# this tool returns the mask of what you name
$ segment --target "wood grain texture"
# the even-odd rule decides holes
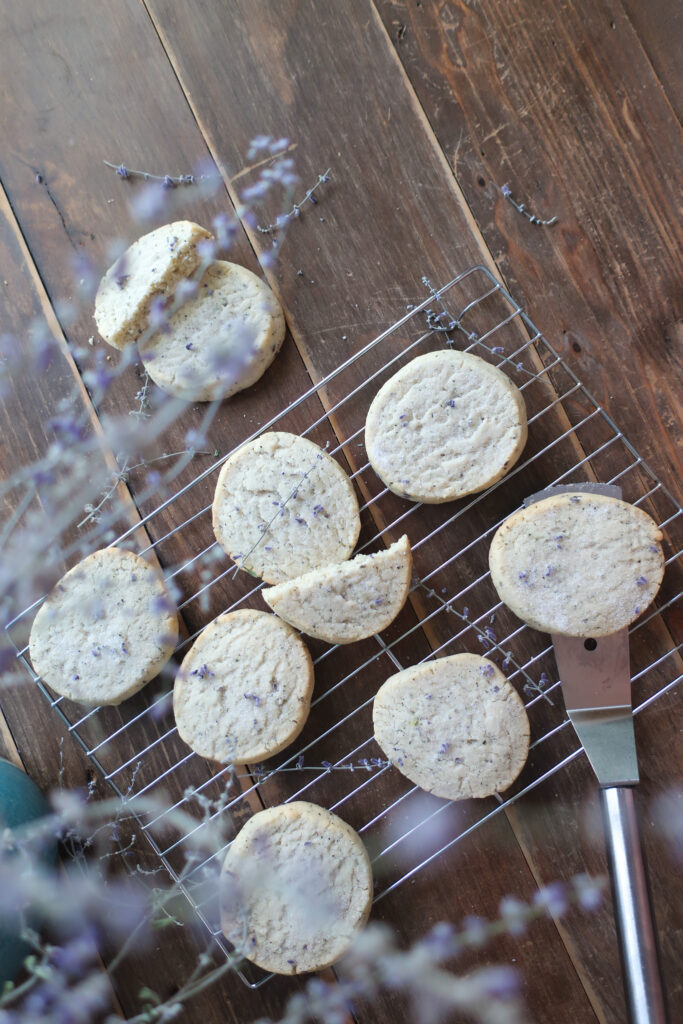
[[[82,248],[105,266],[107,239],[116,234],[130,238],[138,229],[123,201],[130,188],[99,165],[100,156],[157,171],[186,172],[212,156],[226,177],[239,168],[250,138],[259,131],[290,135],[304,184],[331,164],[334,177],[321,202],[294,224],[271,282],[282,298],[293,333],[273,369],[255,389],[222,407],[209,432],[209,442],[224,452],[293,397],[396,319],[407,304],[423,297],[422,273],[440,284],[472,261],[493,264],[460,185],[455,181],[371,4],[356,2],[324,7],[310,3],[217,4],[206,0],[183,7],[162,1],[148,5],[153,23],[140,5],[132,1],[101,10],[70,0],[56,19],[31,2],[4,20],[3,78],[13,86],[1,117],[10,145],[0,155],[0,173],[51,299],[69,292],[72,282],[63,254],[66,245]],[[530,898],[536,881],[569,876],[579,862],[604,870],[604,860],[575,828],[577,810],[594,801],[595,787],[584,763],[552,780],[553,838],[547,836],[541,815],[536,828],[527,798],[510,825],[500,814],[378,905],[376,916],[393,924],[407,940],[444,915],[456,921],[470,911],[494,917],[500,897],[509,891]],[[609,908],[588,920],[574,915],[559,937],[552,922],[539,923],[527,942],[507,940],[484,956],[517,961],[523,971],[534,1020],[555,1022],[558,1003],[578,1021],[608,1020],[621,999]],[[320,664],[317,693],[326,694],[304,734],[317,758],[339,756],[369,735],[369,705],[343,731],[317,738],[368,697],[393,667],[368,643]],[[168,719],[123,736],[100,754],[109,771],[130,760],[117,779],[125,787],[145,743],[156,742],[137,776],[143,782],[165,771],[171,796],[211,773],[193,760],[186,775],[172,768],[184,750],[173,736],[164,737]],[[250,1020],[279,1007],[291,983],[274,982],[256,994],[229,980],[188,1008],[187,1020]],[[119,980],[123,1006],[150,975],[163,995],[194,954],[186,937],[177,948],[161,947]],[[506,512],[536,480],[531,469],[463,526],[448,528],[434,547],[421,550],[421,567],[433,567],[439,543],[455,547]],[[357,826],[401,793],[401,781],[388,775],[342,805],[341,813]],[[165,567],[179,566],[212,538],[206,517],[158,546]],[[147,525],[156,539],[211,500],[211,476]],[[227,579],[211,590],[208,610],[193,602],[185,611],[190,630],[249,590],[251,581]],[[409,1020],[406,1001],[387,998],[357,1014],[360,1022]],[[350,787],[344,772],[311,785],[308,796],[326,803],[343,798]],[[113,390],[100,411],[126,412],[139,385],[132,371]],[[378,367],[373,357],[324,390],[327,405]],[[260,799],[275,803],[301,786],[301,779],[286,777],[260,786]],[[230,203],[226,193],[187,206],[188,214],[204,223]],[[166,438],[169,451],[184,446],[184,433],[199,423],[199,410],[190,407]],[[416,632],[395,651],[407,665],[429,651],[427,638]],[[316,398],[287,418],[288,429],[303,430],[323,409]],[[365,393],[333,417],[342,435],[362,416]],[[248,239],[240,236],[234,258],[258,269]],[[453,627],[437,618],[428,642],[450,640]],[[365,458],[355,443],[338,456],[357,470]],[[528,772],[560,756],[563,744],[537,754]],[[547,729],[559,712],[540,704],[536,728]],[[68,333],[82,341],[93,329],[86,313]],[[415,530],[439,524],[437,512],[422,509]],[[562,861],[562,834],[573,835],[577,856]],[[377,481],[362,471],[358,487],[364,495],[377,493]],[[388,521],[406,509],[398,499],[381,504]],[[477,821],[482,806],[455,808],[462,821]],[[14,718],[29,737],[32,719],[15,706]],[[531,443],[540,451],[547,426],[540,420]],[[670,862],[663,858],[658,879],[660,900]],[[181,575],[182,593],[190,595],[197,577]],[[323,442],[335,437],[324,423],[313,436]],[[357,673],[341,690],[332,690],[345,671]],[[254,232],[250,240],[260,253],[268,243]],[[401,871],[402,849],[387,870]],[[240,186],[228,181],[228,195],[234,199]],[[33,181],[38,169],[45,179],[45,189]],[[472,573],[485,551],[466,564]],[[401,626],[416,621],[407,608]],[[115,728],[116,712],[102,723]]]
[[[646,5],[633,0],[621,0],[630,20],[675,113],[680,120],[683,113],[683,64],[680,41],[683,36],[683,10],[680,5],[670,0],[652,0]],[[615,20],[609,24],[612,29],[617,31],[617,24]]]
[[[505,279],[537,324],[667,484],[680,494],[680,407],[674,382],[680,375],[680,194],[681,131],[629,20],[620,12],[587,2],[548,4],[527,0],[503,4],[452,2],[418,4],[380,0],[377,5],[413,86]],[[530,224],[501,196],[500,187],[507,184],[516,199],[541,218],[559,218],[550,229]]]

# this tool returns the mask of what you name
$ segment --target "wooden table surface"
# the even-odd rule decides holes
[[[127,201],[129,187],[102,160],[175,176],[201,166],[218,168],[226,184],[219,194],[195,200],[187,189],[187,216],[206,224],[235,202],[250,138],[259,133],[288,137],[303,185],[332,168],[319,205],[292,225],[275,268],[258,268],[270,239],[248,228],[239,236],[233,258],[265,276],[282,301],[290,330],[282,355],[257,388],[226,405],[209,429],[209,444],[227,452],[244,434],[243,421],[267,418],[424,298],[423,274],[439,286],[475,262],[496,273],[669,489],[680,496],[677,351],[681,338],[679,199],[680,195],[681,7],[666,0],[467,0],[119,0],[115,3],[23,1],[0,10],[0,269],[0,328],[23,336],[34,316],[44,315],[63,346],[48,375],[16,382],[16,395],[0,412],[4,473],[45,450],[51,438],[45,423],[80,371],[67,346],[80,346],[94,333],[89,309],[62,326],[58,301],[73,294],[72,256],[83,251],[104,269],[110,240],[139,234]],[[493,917],[504,894],[531,898],[537,885],[585,871],[606,872],[594,778],[582,756],[380,902],[376,914],[408,941],[442,918],[457,922],[472,913]],[[500,940],[476,962],[515,962],[522,972],[532,1020],[617,1023],[626,1020],[610,900],[599,912],[537,923],[523,938]],[[680,702],[674,689],[635,720],[642,775],[639,801],[671,1006],[683,1001],[680,861],[661,829],[661,800],[681,785]],[[38,693],[26,685],[3,693],[2,744],[46,790],[57,782],[61,725]],[[299,981],[276,980],[255,993],[229,977],[189,1005],[182,1020],[207,1024],[276,1015]],[[199,936],[177,930],[114,978],[123,1013],[130,1013],[143,983],[167,996],[198,949]],[[131,367],[95,409],[84,386],[77,400],[93,419],[131,409],[140,380]],[[373,1007],[356,1007],[358,1024],[412,1020],[407,999],[384,994]],[[67,733],[64,743],[66,784],[82,786],[91,768]],[[160,450],[176,450],[202,413],[191,406],[161,440]],[[190,531],[158,554],[169,566],[191,556],[200,538]],[[558,218],[552,228],[531,224],[502,196],[503,184],[539,218]],[[291,790],[272,784],[261,798],[274,803]],[[230,597],[229,587],[216,594],[214,615]],[[127,486],[135,504],[135,478]]]

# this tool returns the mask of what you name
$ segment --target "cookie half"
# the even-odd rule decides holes
[[[277,584],[321,567],[346,560],[353,552],[360,530],[359,509],[353,485],[340,465],[317,445],[306,439],[286,432],[269,432],[249,443],[227,459],[218,478],[213,505],[213,529],[219,544],[239,565],[269,583]]]
[[[156,568],[135,553],[108,547],[91,554],[63,576],[40,607],[32,626],[29,643],[31,660],[36,673],[56,692],[74,701],[92,705],[115,705],[134,694],[159,673],[171,656],[178,638],[178,618],[161,575]]]
[[[523,399],[518,387],[501,371],[474,355],[451,350],[443,350],[416,357],[385,383],[371,403],[366,422],[365,441],[368,458],[374,470],[389,489],[400,496],[425,503],[442,503],[483,490],[502,477],[517,461],[527,441],[527,418]]]
[[[618,499],[601,495],[564,493],[546,498],[513,514],[498,529],[492,540],[489,557],[492,580],[501,599],[523,620],[538,630],[570,636],[597,637],[613,633],[629,625],[650,605],[659,590],[664,570],[664,556],[660,542],[663,536],[654,521],[642,510]]]
[[[248,959],[267,970],[287,976],[322,969],[337,961],[348,949],[359,929],[365,925],[370,911],[373,889],[371,865],[362,840],[348,824],[326,809],[302,800],[260,811],[249,820],[232,843],[225,858],[221,883],[221,921],[223,933]]]
[[[437,796],[455,800],[487,797],[510,787],[524,766],[529,748],[529,723],[523,702],[497,666],[481,656],[464,653],[443,658],[399,672],[388,679],[378,691],[372,710],[376,741],[400,772],[421,788]]]
[[[285,320],[281,307],[270,288],[247,268],[225,261],[216,261],[206,269],[198,288],[197,297],[187,301],[169,318],[167,330],[158,332],[141,345],[140,352],[145,367],[156,384],[168,393],[188,401],[213,401],[226,398],[256,383],[275,358],[285,337]]]
[[[190,276],[201,262],[196,243],[213,236],[201,226],[189,221],[177,221],[156,229],[137,240],[108,270],[101,281],[96,294],[94,316],[98,330],[103,339],[116,348],[121,349],[136,341],[147,328],[151,302],[157,296],[166,296],[172,293],[180,280]]]
[[[270,757],[286,747],[299,734],[309,714],[314,677],[312,661],[306,646],[291,627],[272,614],[253,610],[241,610],[221,615],[201,633],[184,659],[174,685],[173,706],[179,734],[190,747],[202,756],[216,761],[243,764]]]
[[[264,599],[276,614],[307,634],[331,643],[345,644],[371,636],[385,629],[396,617],[404,605],[410,585],[412,562],[409,539],[405,536],[384,551],[368,555],[359,555],[348,561],[316,570],[262,592]]]

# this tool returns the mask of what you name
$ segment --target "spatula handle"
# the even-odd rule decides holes
[[[628,1007],[632,1024],[666,1024],[667,1018],[662,984],[658,961],[654,924],[638,827],[633,787],[612,787],[601,789],[601,798],[618,933],[619,937]]]

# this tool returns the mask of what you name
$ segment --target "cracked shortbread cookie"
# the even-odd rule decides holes
[[[107,548],[91,554],[63,576],[40,607],[32,626],[29,645],[33,667],[42,680],[55,691],[71,700],[91,705],[116,705],[139,690],[160,671],[170,658],[178,639],[178,622],[176,613],[160,572],[137,554],[114,548]]]
[[[489,559],[492,580],[501,599],[523,620],[540,631],[570,636],[597,637],[616,632],[633,622],[654,600],[663,578],[664,556],[660,542],[663,536],[654,521],[643,511],[621,500],[603,495],[565,493],[548,497],[514,513],[499,527],[491,543]]]
[[[206,402],[226,398],[255,384],[275,359],[285,337],[285,321],[281,307],[270,288],[248,269],[226,261],[216,261],[208,267],[199,283],[196,297],[188,300],[170,316],[166,327],[145,341],[139,348],[143,363],[153,381],[165,391],[184,400]]]
[[[348,950],[356,935],[369,919],[373,888],[371,865],[363,843],[358,834],[338,816],[312,803],[298,801],[257,812],[244,826],[231,845],[226,856],[221,879],[221,922],[223,933],[245,957],[266,970],[288,975],[320,970],[336,962]]]
[[[179,735],[197,753],[212,760],[242,764],[258,761],[276,754],[294,740],[304,726],[309,713],[314,677],[312,661],[304,643],[289,625],[270,613],[253,610],[238,610],[218,617],[199,636],[183,661],[174,685],[173,704]]]
[[[156,297],[167,298],[181,279],[189,277],[200,264],[200,254],[196,244],[213,237],[203,227],[188,221],[178,221],[155,229],[134,242],[108,270],[100,282],[96,295],[94,316],[99,333],[105,341],[119,350],[136,341],[147,328],[151,303]]]
[[[464,653],[443,658],[404,670],[392,676],[382,685],[374,701],[373,718],[376,741],[400,772],[421,788],[437,796],[455,800],[485,797],[506,790],[518,776],[526,761],[529,744],[529,721],[522,701],[501,671],[491,661],[473,654]]]
[[[409,539],[405,536],[385,550],[371,555],[359,555],[346,562],[327,566],[263,591],[263,598],[276,614],[307,634],[331,643],[345,644],[366,638],[382,631],[395,619],[404,605],[410,585],[412,562]]]
[[[372,467],[387,487],[399,496],[424,503],[443,503],[485,489],[503,476],[519,458],[527,439],[527,418],[523,398],[518,388],[504,373],[478,357],[457,351],[444,350],[426,354],[413,359],[384,384],[371,403],[365,426],[366,451]]]
[[[213,505],[213,529],[219,544],[239,565],[269,583],[276,584],[330,564],[346,560],[353,552],[360,530],[359,509],[353,485],[340,465],[316,444],[304,438],[286,432],[268,432],[241,448],[227,459],[218,478]]]

